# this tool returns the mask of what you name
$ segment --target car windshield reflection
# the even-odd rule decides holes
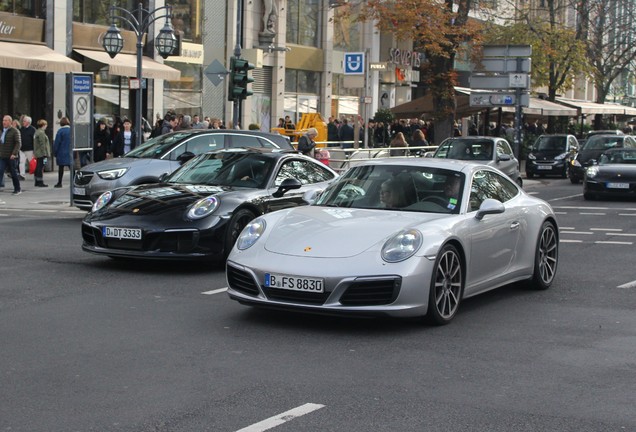
[[[183,184],[188,184],[261,188],[265,188],[274,163],[272,159],[256,154],[234,153],[226,153],[208,153],[193,159],[176,171],[166,179],[166,183]]]
[[[367,209],[399,210],[403,211],[433,213],[449,213],[458,214],[461,206],[464,177],[462,173],[443,169],[427,167],[397,166],[361,166],[353,168],[329,187],[325,191],[314,204],[320,206],[341,207]]]

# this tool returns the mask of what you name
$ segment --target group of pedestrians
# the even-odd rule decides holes
[[[431,123],[416,119],[405,120],[405,119],[397,120],[389,124],[379,121],[370,118],[366,124],[359,119],[360,141],[364,141],[365,133],[367,136],[367,145],[369,148],[382,147],[420,147],[427,146],[429,141],[433,140],[433,128]],[[354,120],[343,118],[342,120],[330,116],[327,126],[328,142],[339,142],[341,148],[349,148],[353,147],[354,135]]]

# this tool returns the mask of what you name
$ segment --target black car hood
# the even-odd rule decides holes
[[[556,157],[565,153],[565,150],[542,150],[538,151],[532,151],[532,153],[538,161],[549,160],[554,160],[555,158]]]
[[[618,181],[636,181],[636,165],[618,164],[605,164],[598,166],[600,172],[597,174],[597,178],[614,178]]]
[[[104,210],[114,213],[123,214],[129,213],[137,215],[151,214],[159,214],[170,211],[176,208],[184,209],[189,205],[203,198],[233,189],[229,187],[202,185],[162,183],[164,184],[151,184],[138,186],[128,190],[127,192],[118,197],[108,206]]]
[[[600,155],[604,152],[604,149],[599,149],[585,150],[586,149],[579,151],[578,156],[577,154],[577,159],[581,165],[587,165],[591,159],[598,159]]]

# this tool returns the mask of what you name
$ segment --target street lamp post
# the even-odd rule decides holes
[[[136,111],[135,116],[136,146],[141,145],[142,130],[142,69],[143,47],[143,37],[152,23],[161,18],[167,18],[164,25],[155,40],[155,45],[159,55],[165,59],[176,52],[178,42],[171,24],[172,12],[172,6],[165,6],[150,10],[144,9],[141,1],[137,9],[132,12],[124,8],[112,5],[109,9],[110,17],[110,26],[103,39],[102,46],[112,59],[123,49],[124,42],[119,29],[114,20],[120,20],[128,24],[134,32],[137,38],[136,47],[137,62],[136,67],[136,76],[138,84],[136,96]],[[157,15],[161,10],[165,10],[165,14]]]

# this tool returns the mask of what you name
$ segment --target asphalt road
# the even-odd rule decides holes
[[[16,198],[0,193],[0,291],[0,431],[365,431],[636,431],[636,272],[633,265],[636,240],[636,202],[583,201],[581,187],[560,179],[526,182],[526,190],[548,200],[558,213],[562,241],[558,276],[551,290],[536,293],[514,285],[465,301],[452,324],[438,329],[412,321],[340,319],[256,310],[231,302],[222,290],[226,285],[222,268],[208,266],[156,263],[119,262],[82,253],[79,226],[82,215],[50,195],[41,201],[28,191]]]

